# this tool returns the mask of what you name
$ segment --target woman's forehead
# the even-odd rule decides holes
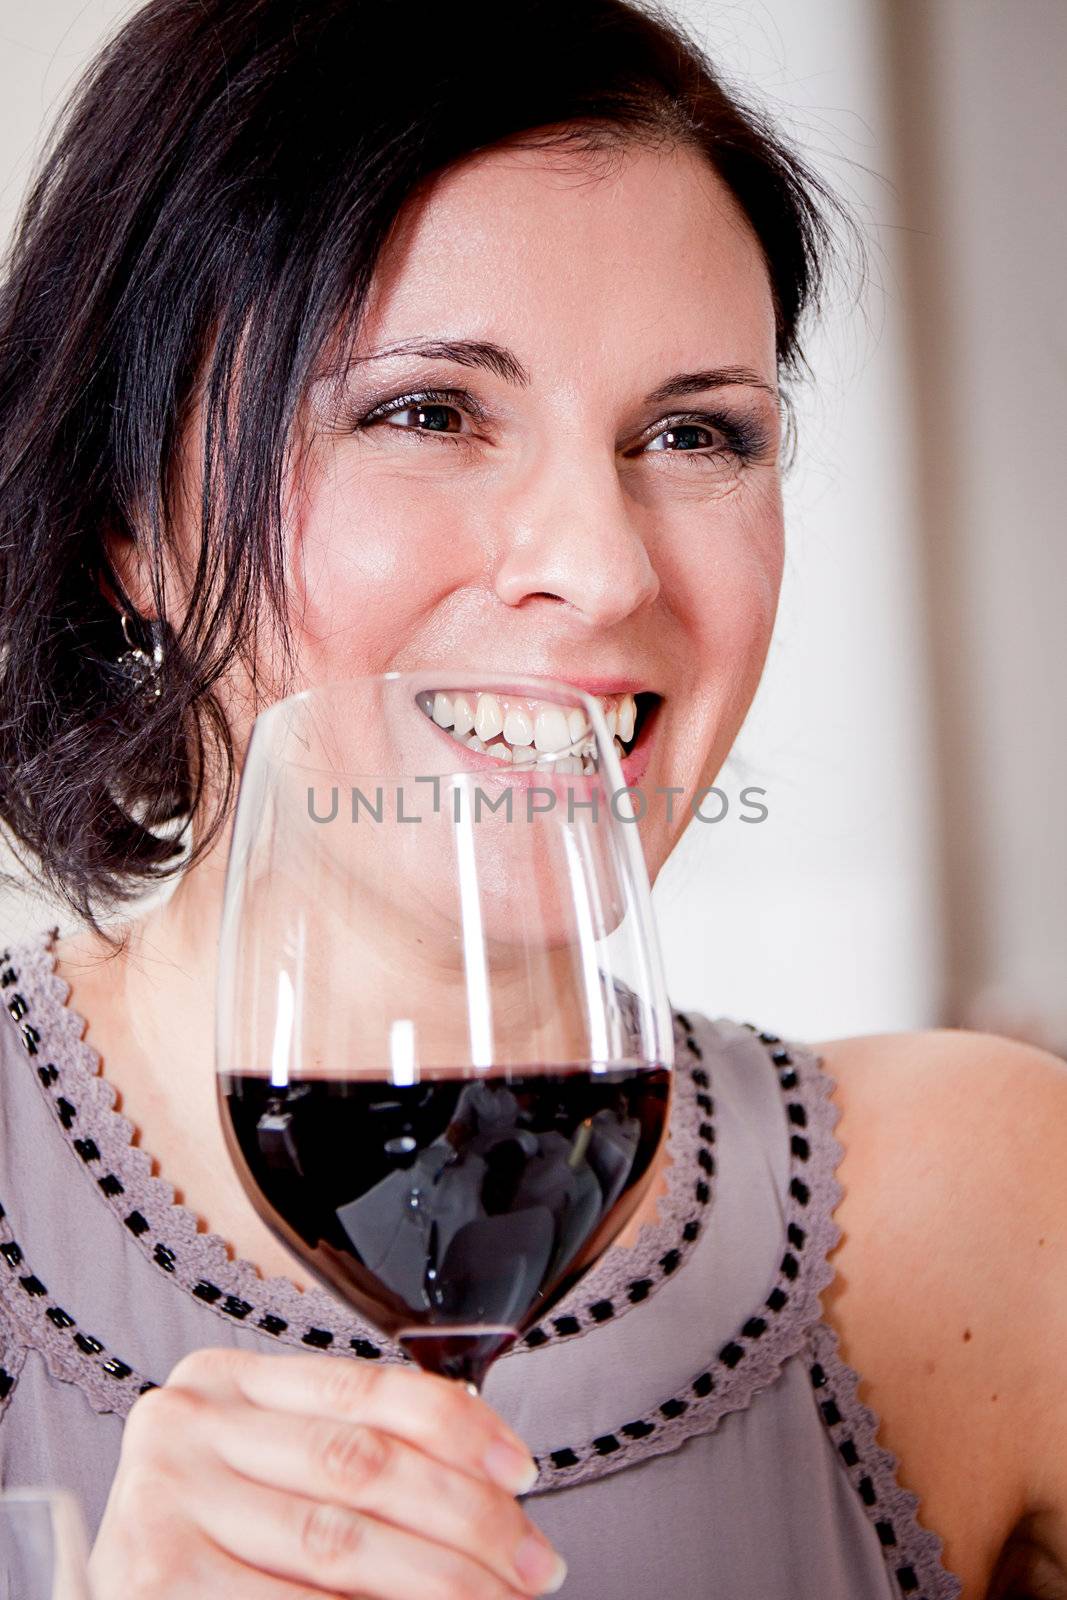
[[[523,352],[535,384],[539,368],[566,354],[572,372],[583,361],[601,366],[614,353],[695,356],[694,339],[706,358],[758,367],[773,381],[775,365],[775,318],[769,280],[759,243],[728,189],[699,151],[629,145],[608,164],[569,152],[504,149],[487,153],[443,174],[426,193],[406,208],[379,264],[356,350],[364,352],[416,338],[489,338]]]

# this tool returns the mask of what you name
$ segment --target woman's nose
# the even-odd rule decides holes
[[[508,507],[495,579],[496,592],[506,605],[517,606],[533,596],[546,596],[566,602],[590,624],[607,628],[654,601],[661,587],[644,538],[625,496],[612,459],[559,470],[541,465],[525,492]]]

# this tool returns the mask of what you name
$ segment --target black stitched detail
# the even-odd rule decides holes
[[[869,1476],[865,1476],[859,1481],[858,1490],[861,1498],[866,1505],[870,1506],[876,1504],[877,1496],[872,1480]]]
[[[914,1593],[918,1588],[918,1579],[913,1567],[907,1565],[896,1569],[896,1578],[903,1593]]]
[[[807,1185],[803,1181],[798,1178],[793,1178],[790,1184],[790,1192],[802,1205],[806,1205],[810,1198],[810,1191]]]
[[[365,1359],[379,1360],[382,1354],[381,1350],[371,1342],[363,1338],[354,1338],[350,1340],[350,1345],[357,1355]]]
[[[787,1107],[788,1116],[791,1123],[796,1126],[803,1128],[807,1126],[807,1114],[803,1104],[796,1102],[790,1102]]]
[[[553,1325],[557,1333],[563,1338],[580,1332],[580,1323],[576,1317],[570,1315],[553,1319]]]
[[[647,1278],[635,1280],[629,1285],[627,1293],[631,1303],[638,1303],[646,1299],[653,1285],[653,1281]]]
[[[788,1051],[784,1049],[779,1049],[772,1052],[771,1058],[776,1067],[788,1067],[792,1065],[792,1057]]]
[[[715,1131],[713,1125],[708,1122],[703,1122],[698,1129],[700,1138],[707,1143],[715,1143]]]
[[[743,1336],[752,1339],[758,1339],[766,1330],[767,1324],[764,1319],[757,1317],[752,1317],[744,1325],[742,1329]]]
[[[79,1331],[73,1335],[74,1342],[81,1351],[88,1355],[99,1355],[104,1349],[103,1344],[92,1336]]]
[[[23,1258],[21,1249],[15,1241],[8,1241],[0,1244],[0,1252],[13,1270],[21,1263]]]
[[[115,1174],[109,1173],[98,1180],[98,1186],[108,1197],[115,1197],[124,1193],[124,1186]]]
[[[624,1424],[620,1431],[627,1437],[634,1440],[640,1440],[655,1432],[655,1424],[642,1420]]]
[[[566,1448],[551,1452],[550,1458],[557,1469],[565,1469],[577,1465],[579,1458],[572,1449]]]
[[[243,1320],[250,1314],[253,1308],[250,1303],[232,1294],[226,1294],[222,1300],[220,1309],[226,1314],[238,1320]]]
[[[691,1074],[693,1082],[701,1088],[706,1089],[710,1087],[710,1082],[708,1074],[704,1069],[694,1069]]]
[[[810,1370],[813,1387],[819,1388],[825,1386],[827,1382],[827,1377],[824,1369],[821,1364],[815,1363]]]
[[[659,1410],[664,1417],[671,1420],[685,1413],[688,1409],[688,1402],[678,1398],[672,1398],[660,1405]]]
[[[594,1322],[601,1323],[611,1319],[614,1314],[614,1307],[610,1299],[603,1299],[593,1304],[589,1309],[589,1313]]]
[[[326,1348],[332,1344],[334,1335],[328,1330],[312,1327],[305,1332],[301,1342],[315,1348]]]
[[[681,1258],[680,1253],[677,1249],[672,1249],[660,1258],[659,1264],[665,1274],[670,1275],[675,1271],[680,1263]]]
[[[14,969],[8,966],[0,974],[0,987],[7,987],[18,979]]]
[[[39,1298],[47,1295],[47,1290],[44,1284],[33,1273],[20,1278],[20,1285],[30,1298]]]
[[[599,1455],[604,1456],[610,1455],[621,1448],[620,1440],[612,1433],[593,1439],[593,1447]]]
[[[794,1155],[802,1160],[808,1160],[810,1155],[810,1146],[808,1140],[800,1135],[793,1135],[791,1138],[791,1150]]]
[[[6,1401],[13,1388],[15,1383],[15,1378],[0,1366],[0,1402]]]
[[[544,1330],[538,1327],[531,1330],[524,1338],[524,1343],[531,1349],[536,1348],[549,1342],[549,1335],[544,1332]]]
[[[779,1081],[782,1088],[789,1090],[794,1089],[798,1083],[798,1075],[793,1067],[779,1073]]]
[[[783,1258],[780,1266],[780,1270],[786,1278],[791,1281],[795,1281],[798,1275],[799,1269],[799,1264],[796,1257],[789,1251]]]
[[[74,1319],[64,1310],[58,1306],[52,1306],[46,1309],[46,1315],[56,1328],[64,1331],[74,1326]]]
[[[683,1240],[687,1243],[693,1243],[699,1235],[700,1231],[700,1222],[694,1219],[686,1223],[683,1232]]]
[[[257,1326],[263,1331],[274,1336],[279,1335],[287,1329],[288,1324],[284,1319],[272,1314],[267,1314],[258,1320]]]
[[[780,1037],[773,1033],[766,1031],[759,1033],[759,1038],[762,1043],[766,1045],[776,1045],[781,1043]]]
[[[848,1438],[842,1441],[839,1446],[839,1453],[847,1466],[853,1467],[859,1464],[859,1457],[856,1445],[852,1439]]]
[[[135,1209],[124,1218],[125,1225],[135,1237],[140,1237],[149,1230],[149,1223],[142,1213]]]
[[[65,1130],[69,1130],[77,1116],[77,1109],[63,1096],[58,1096],[55,1102],[57,1114],[61,1123]]]
[[[194,1287],[192,1292],[194,1296],[208,1304],[215,1304],[222,1296],[222,1289],[206,1280],[200,1280]]]
[[[694,1381],[691,1387],[694,1394],[699,1398],[703,1398],[712,1392],[714,1385],[714,1381],[711,1373],[703,1373]]]
[[[157,1243],[154,1248],[153,1259],[165,1272],[174,1273],[176,1256],[173,1250],[161,1243]]]
[[[24,1024],[20,1030],[20,1036],[24,1047],[29,1055],[34,1056],[38,1053],[38,1045],[40,1041],[40,1035],[37,1029],[29,1024]]]
[[[687,1047],[695,1059],[699,1061],[703,1060],[703,1053],[702,1049],[693,1038],[689,1037],[686,1041]],[[705,1088],[709,1087],[706,1073],[694,1071],[692,1075],[694,1080],[700,1087]]]
[[[58,1070],[53,1063],[48,1063],[37,1068],[37,1074],[40,1081],[45,1088],[50,1088],[57,1080],[59,1075]]]
[[[714,1175],[714,1159],[709,1150],[703,1148],[698,1151],[698,1164],[704,1172],[710,1175]]]
[[[710,1196],[710,1188],[706,1181],[700,1179],[695,1186],[695,1194],[698,1201],[701,1205],[707,1204]]]
[[[7,1008],[14,1020],[19,1021],[27,1014],[29,1007],[23,996],[16,991],[7,1002]]]
[[[138,1391],[139,1395],[143,1395],[159,1387],[159,1385],[152,1381],[147,1381],[140,1386]]]
[[[692,1032],[692,1024],[688,1016],[682,1012],[677,1012],[676,1016],[679,1023],[685,1033],[688,1034]]]
[[[84,1163],[94,1162],[100,1159],[100,1151],[94,1140],[90,1138],[78,1138],[73,1141],[73,1147]]]
[[[827,1425],[834,1426],[842,1421],[842,1416],[835,1400],[831,1398],[821,1403],[820,1409]]]
[[[731,1341],[719,1351],[719,1359],[723,1364],[732,1369],[743,1359],[745,1353],[743,1347],[735,1341]]]
[[[774,1312],[779,1312],[786,1304],[788,1300],[787,1294],[780,1287],[776,1287],[767,1298],[765,1303],[768,1309]]]
[[[696,1103],[699,1109],[710,1115],[713,1111],[713,1102],[711,1096],[706,1093],[702,1092],[696,1096]]]
[[[116,1380],[124,1380],[132,1375],[132,1368],[126,1363],[115,1357],[112,1357],[102,1363],[103,1370]]]
[[[788,1227],[787,1234],[789,1243],[797,1249],[803,1248],[807,1236],[805,1231],[796,1224],[791,1222]]]
[[[881,1542],[885,1546],[892,1546],[898,1542],[892,1522],[881,1520],[875,1523],[876,1531]]]

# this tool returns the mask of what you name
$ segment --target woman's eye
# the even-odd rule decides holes
[[[406,403],[374,420],[398,427],[404,431],[448,434],[462,432],[462,417],[456,407],[442,403],[432,402]]]
[[[705,425],[696,423],[677,423],[657,435],[647,443],[646,449],[673,453],[702,451],[723,447],[723,441],[716,438],[712,429]]]

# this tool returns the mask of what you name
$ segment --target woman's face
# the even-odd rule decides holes
[[[609,168],[568,153],[501,148],[452,170],[407,209],[382,262],[355,357],[339,391],[323,378],[310,393],[306,455],[288,507],[292,623],[302,684],[390,670],[437,669],[447,691],[449,670],[548,675],[603,693],[626,723],[625,692],[658,696],[655,713],[642,719],[623,773],[647,793],[641,839],[654,877],[689,817],[688,798],[716,774],[740,726],[760,676],[775,613],[783,555],[774,321],[768,277],[756,238],[723,184],[700,155],[627,146]]]

